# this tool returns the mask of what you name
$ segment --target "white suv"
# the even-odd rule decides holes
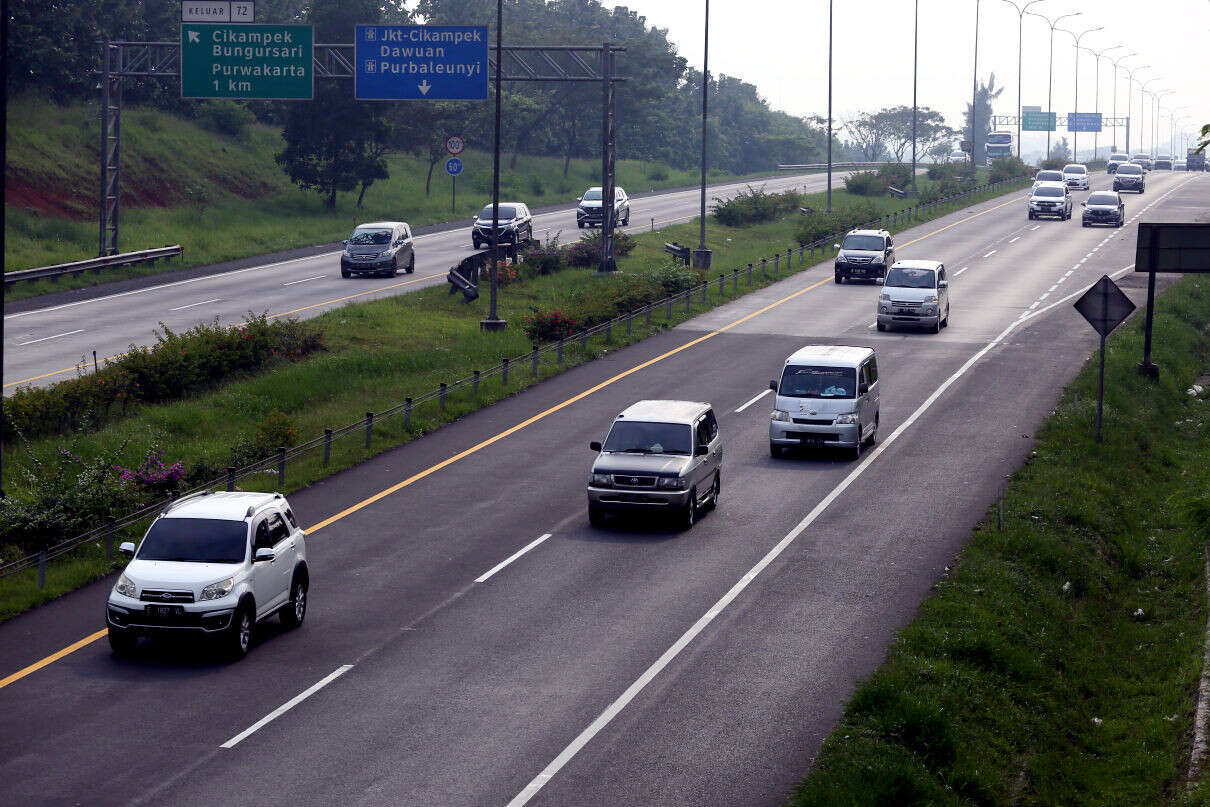
[[[286,627],[298,627],[305,617],[309,582],[304,533],[282,494],[207,491],[174,502],[153,521],[136,553],[133,542],[122,543],[119,551],[132,557],[109,596],[106,611],[109,641],[116,654],[132,652],[140,635],[192,634],[218,640],[232,657],[241,658],[249,651],[255,623],[279,613]]]

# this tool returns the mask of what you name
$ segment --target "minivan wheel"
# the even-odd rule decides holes
[[[691,529],[697,520],[698,512],[698,504],[696,488],[690,490],[687,504],[682,508],[680,516],[681,526],[685,529]]]
[[[351,277],[351,273],[347,270],[342,268],[341,271],[341,277],[346,279]]]
[[[137,636],[129,631],[115,628],[111,626],[108,629],[108,641],[114,654],[118,656],[126,656],[131,654],[135,649],[137,642]]]
[[[783,457],[783,451],[782,447],[775,444],[771,442],[769,447],[771,457],[776,459]]]
[[[705,508],[711,511],[717,508],[718,504],[718,499],[721,492],[721,484],[720,473],[716,471],[713,482],[709,501]]]
[[[588,507],[588,511],[589,523],[596,528],[602,526],[605,520],[605,514],[603,510],[600,506],[596,506],[590,503]]]
[[[410,258],[409,263],[406,269],[406,273],[410,274],[414,273],[415,269],[415,257],[413,252]]]
[[[392,261],[391,267],[388,276],[393,277],[399,275],[399,269],[397,259],[397,255]]]
[[[307,595],[308,589],[306,581],[303,577],[297,576],[292,586],[291,595],[289,600],[279,613],[283,625],[287,628],[291,629],[299,627],[304,622],[307,606]]]
[[[228,655],[234,660],[239,660],[246,656],[250,648],[254,626],[254,619],[250,608],[245,605],[239,608],[234,615],[225,637],[225,649]]]
[[[876,442],[880,419],[876,413],[875,423],[870,435],[866,440],[866,445],[870,447],[874,446]]]

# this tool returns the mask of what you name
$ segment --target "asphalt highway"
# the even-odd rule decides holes
[[[339,251],[303,257],[6,315],[3,384],[7,392],[17,386],[50,384],[91,367],[93,350],[100,361],[125,351],[133,344],[151,344],[159,322],[178,332],[203,322],[239,323],[249,312],[306,318],[347,303],[368,300],[444,283],[448,269],[473,252],[469,218],[464,227],[416,236],[416,271],[394,277],[340,277]],[[697,216],[700,204],[699,190],[685,190],[633,197],[630,231],[643,231],[689,220]],[[708,199],[729,198],[749,185],[764,185],[769,192],[797,188],[820,192],[826,185],[826,176],[818,173],[708,186]],[[579,238],[574,205],[534,216],[534,237],[546,240],[560,235],[565,243]],[[839,184],[848,171],[835,174],[834,185]]]
[[[290,497],[308,536],[313,581],[306,625],[286,634],[270,623],[245,661],[224,665],[186,646],[150,645],[130,661],[113,658],[101,632],[107,580],[0,625],[0,804],[522,805],[780,805],[805,771],[857,682],[872,671],[1032,447],[1032,433],[1097,341],[1070,302],[1102,274],[1111,274],[1139,304],[1146,284],[1131,272],[1137,220],[1188,220],[1210,207],[1210,179],[1153,173],[1145,197],[1126,199],[1131,224],[1121,229],[1082,229],[1078,220],[1027,222],[1022,194],[1002,197],[897,235],[898,257],[943,259],[951,275],[952,325],[939,334],[873,330],[877,286],[832,283],[830,263],[821,265],[629,348],[620,349]],[[634,521],[597,530],[587,524],[583,487],[593,455],[587,447],[625,406],[644,397],[712,401],[726,446],[720,506],[687,532]],[[767,449],[768,381],[795,348],[819,341],[875,347],[883,385],[879,446],[858,461],[819,452],[772,460]]]

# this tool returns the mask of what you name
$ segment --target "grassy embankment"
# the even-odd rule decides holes
[[[296,189],[273,159],[282,146],[279,130],[254,124],[240,138],[218,134],[188,120],[152,109],[135,107],[123,112],[121,249],[130,250],[180,243],[186,250],[181,260],[112,270],[80,277],[18,284],[8,291],[9,300],[181,267],[207,264],[341,240],[359,220],[406,220],[414,226],[471,218],[491,196],[491,152],[472,149],[461,155],[466,168],[457,183],[456,206],[451,210],[451,182],[441,161],[433,171],[431,196],[424,193],[428,161],[403,153],[387,156],[391,178],[371,186],[360,209],[356,209],[356,192],[341,194],[335,211],[325,208],[318,194]],[[97,114],[95,106],[61,107],[19,99],[9,108],[6,272],[96,256]],[[585,188],[599,183],[600,160],[573,159],[565,178],[562,158],[519,155],[515,169],[505,153],[501,181],[501,197],[523,200],[534,208],[552,204],[572,204]],[[618,183],[631,193],[696,184],[698,172],[632,160],[617,161]],[[712,171],[714,181],[733,177]]]
[[[1106,372],[1105,441],[1095,444],[1096,360],[1087,364],[1039,431],[1036,454],[1013,478],[1004,499],[1004,528],[992,512],[977,529],[957,563],[890,648],[885,664],[857,691],[791,805],[1037,804],[1146,805],[1210,802],[1210,784],[1185,797],[1184,784],[1206,625],[1205,552],[1210,524],[1210,395],[1188,396],[1193,380],[1210,370],[1210,278],[1193,276],[1180,282],[1158,299],[1155,356],[1163,370],[1158,384],[1140,378],[1134,367],[1141,354],[1141,316],[1111,339]]]
[[[495,364],[504,356],[517,357],[531,348],[520,326],[522,316],[536,310],[555,310],[604,283],[622,282],[628,275],[641,276],[667,261],[661,246],[666,239],[695,240],[697,223],[693,221],[639,237],[636,249],[619,263],[620,276],[605,279],[588,269],[572,269],[506,286],[501,293],[501,315],[511,323],[505,332],[483,333],[478,326],[486,311],[486,296],[470,306],[439,287],[333,310],[315,320],[324,328],[327,352],[248,378],[231,382],[214,391],[174,403],[133,409],[129,417],[90,433],[33,441],[27,450],[41,458],[66,445],[83,457],[108,456],[119,446],[122,463],[136,466],[154,446],[165,449],[165,461],[221,468],[228,464],[231,447],[249,438],[272,412],[286,413],[304,440],[363,417],[367,410],[378,411]],[[527,362],[514,367],[507,391],[496,376],[483,380],[478,398],[463,390],[450,395],[443,413],[433,403],[414,413],[409,431],[400,416],[375,423],[373,449],[363,449],[359,433],[334,443],[330,466],[324,468],[315,454],[290,463],[285,491],[293,490],[404,442],[535,382]],[[38,589],[32,571],[0,580],[0,620],[99,577],[110,569],[97,548],[49,566],[46,589]],[[719,274],[796,245],[797,215],[749,227],[727,227],[711,222],[707,230]],[[677,304],[669,321],[660,310],[649,325],[636,318],[630,339],[618,327],[609,346],[594,338],[583,352],[577,342],[568,342],[564,366],[575,365],[622,344],[634,342],[735,297],[730,276],[720,296],[717,281],[710,287],[705,307],[697,297],[690,313]],[[4,488],[17,496],[24,484],[21,469],[30,465],[26,447],[10,445],[4,448]],[[242,488],[275,489],[276,477],[268,473],[262,480],[241,480]],[[741,272],[738,295],[768,285],[756,270],[750,286]],[[561,371],[551,355],[540,364],[539,379]],[[902,208],[902,200],[872,199],[881,213]],[[858,200],[841,190],[832,194],[838,208]],[[823,206],[821,195],[808,197],[808,204]]]

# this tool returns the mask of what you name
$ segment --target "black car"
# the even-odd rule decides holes
[[[841,243],[834,246],[838,250],[834,264],[834,281],[839,284],[847,280],[860,279],[871,280],[885,278],[888,267],[896,261],[893,238],[887,230],[852,230],[846,234]]]
[[[1133,162],[1120,165],[1114,175],[1113,191],[1129,190],[1142,194],[1145,190],[1144,168]]]
[[[533,236],[532,216],[526,204],[513,202],[499,202],[498,219],[500,231],[500,243],[516,246],[532,242]],[[472,242],[475,249],[491,244],[492,238],[493,205],[487,204],[483,209],[474,222],[472,232]]]
[[[1099,191],[1091,194],[1087,200],[1083,203],[1082,226],[1086,227],[1096,224],[1110,225],[1116,227],[1122,227],[1125,222],[1125,211],[1124,204],[1118,193],[1109,191]]]
[[[387,222],[364,223],[358,226],[348,240],[344,242],[345,248],[341,255],[341,276],[347,279],[355,274],[364,274],[394,276],[402,270],[410,274],[415,270],[415,257],[410,226],[403,222]]]
[[[1107,173],[1114,174],[1119,166],[1130,161],[1129,155],[1117,153],[1111,155],[1107,163]]]

